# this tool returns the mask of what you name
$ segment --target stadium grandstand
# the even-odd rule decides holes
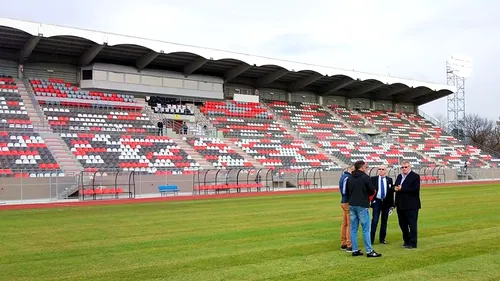
[[[424,116],[417,107],[454,93],[455,87],[281,60],[86,30],[0,18],[0,99],[1,103],[0,154],[0,175],[4,184],[3,199],[36,198],[51,196],[67,196],[77,191],[79,182],[95,180],[96,172],[102,181],[113,174],[133,172],[141,177],[143,193],[156,193],[156,186],[167,181],[176,183],[184,192],[192,189],[193,175],[202,170],[257,169],[274,169],[290,175],[310,168],[332,175],[328,184],[334,185],[341,171],[353,161],[364,159],[372,166],[382,164],[397,167],[402,160],[409,160],[416,169],[442,169],[449,179],[457,179],[465,164],[470,169],[496,171],[500,160],[476,147],[463,144]],[[50,193],[39,187],[57,185]],[[25,187],[21,194],[17,187],[21,182]]]

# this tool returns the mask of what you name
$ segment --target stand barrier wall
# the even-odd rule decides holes
[[[25,178],[19,178],[0,176],[0,203],[10,202],[15,203],[48,202],[66,199],[75,193],[79,188],[80,177],[82,176],[87,186],[92,179],[92,174],[74,174],[66,173],[63,177],[54,173],[47,177]],[[306,170],[262,169],[259,174],[264,186],[278,188],[295,187],[306,188],[299,184],[299,181],[308,180],[314,185],[325,187],[338,187],[338,182],[343,170],[334,171]],[[136,170],[134,174],[135,192],[135,198],[159,195],[157,186],[166,184],[179,186],[180,194],[193,194],[194,178],[199,172],[191,171],[186,174],[176,175],[174,171],[169,171],[165,174],[159,175],[149,175]],[[449,182],[458,180],[458,170],[441,167],[424,167],[413,170],[423,176],[439,177],[438,179],[426,178],[422,179],[422,183],[443,182]],[[254,182],[259,170],[248,171],[236,169],[231,171],[219,172],[218,181],[223,179],[223,175],[228,174],[227,180],[247,183]],[[116,178],[116,173],[120,172],[118,183],[128,182],[128,172],[119,170],[109,170],[99,176],[95,176],[96,186],[100,183],[107,185],[113,185]],[[500,169],[468,169],[475,176],[469,180],[485,180],[500,179]],[[389,167],[388,174],[395,179],[400,172],[399,167]],[[207,176],[207,182],[211,178],[215,181],[215,170],[211,170]],[[373,169],[369,172],[373,176],[377,175],[377,170]],[[29,170],[12,171],[12,172],[29,173]],[[123,176],[126,180],[120,180]]]

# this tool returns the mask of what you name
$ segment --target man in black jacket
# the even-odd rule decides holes
[[[399,224],[401,229],[404,243],[402,247],[408,249],[412,249],[417,248],[417,234],[418,212],[421,207],[420,194],[420,176],[411,170],[410,162],[406,161],[402,161],[402,173],[396,178],[395,187],[396,194],[395,203],[397,210]]]
[[[361,223],[364,243],[368,257],[379,257],[382,255],[375,252],[372,248],[370,236],[370,225],[369,210],[370,202],[369,197],[375,193],[375,188],[372,183],[370,177],[365,173],[366,167],[366,163],[361,160],[354,163],[355,170],[347,181],[347,196],[349,200],[350,220],[352,251],[352,256],[364,255],[358,247],[357,234],[359,224]]]
[[[378,175],[371,178],[372,182],[377,188],[376,196],[374,198],[371,204],[372,210],[371,233],[371,241],[373,245],[377,228],[380,216],[381,216],[381,222],[379,236],[379,242],[382,244],[387,244],[386,240],[387,224],[390,210],[394,207],[394,192],[393,181],[391,177],[387,176],[387,168],[384,164],[378,167]]]

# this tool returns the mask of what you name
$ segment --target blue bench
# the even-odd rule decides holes
[[[159,187],[158,185],[158,190],[163,198],[163,195],[167,196],[168,193],[174,193],[174,195],[177,195],[179,191],[178,187],[175,185],[160,185]]]

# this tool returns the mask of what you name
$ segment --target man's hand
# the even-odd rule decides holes
[[[400,191],[402,187],[400,186],[402,185],[399,185],[395,187],[396,192],[397,191]]]

